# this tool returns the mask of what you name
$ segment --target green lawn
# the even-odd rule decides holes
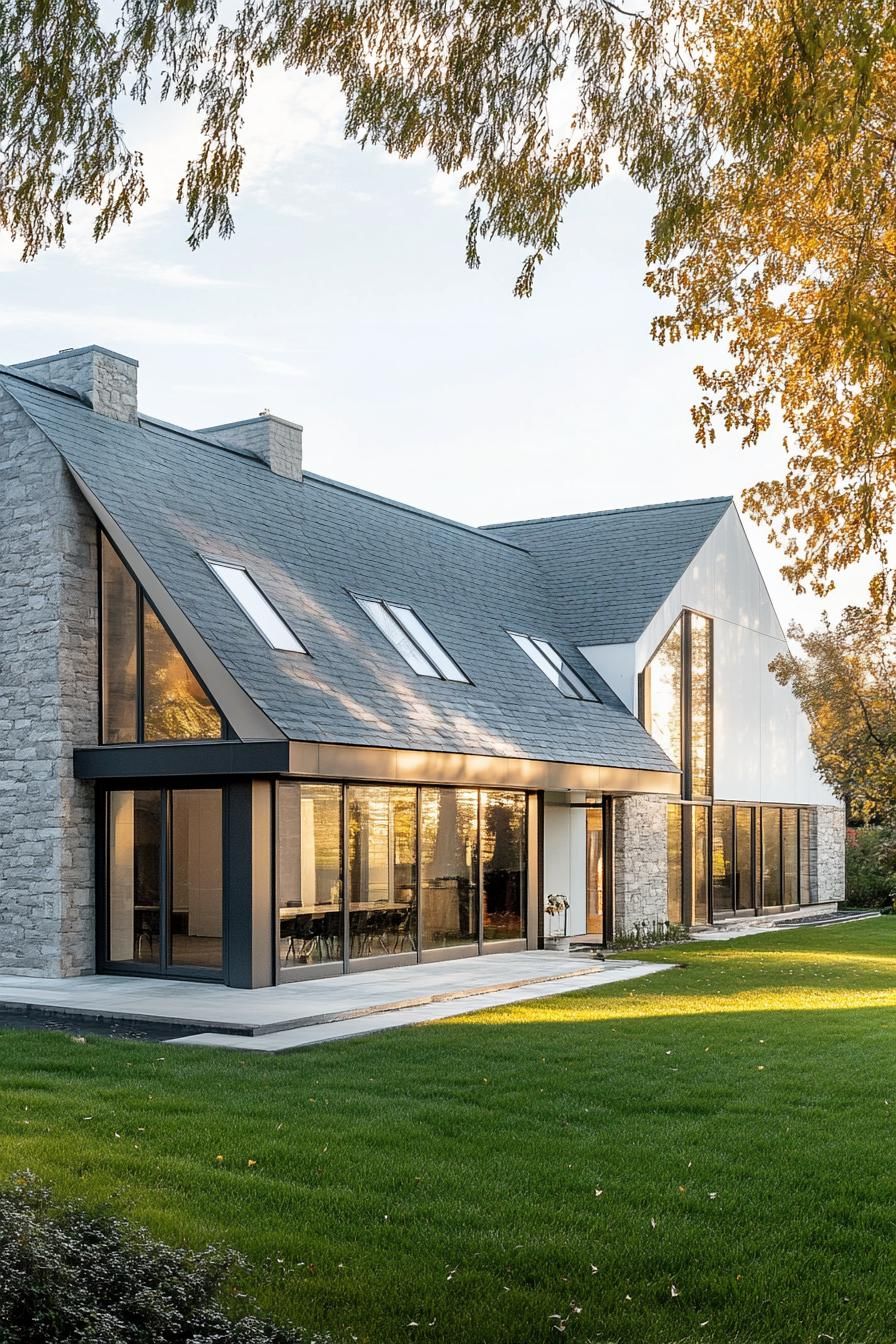
[[[63,1195],[108,1202],[171,1241],[231,1243],[253,1260],[252,1290],[263,1308],[347,1341],[518,1344],[555,1339],[559,1317],[568,1340],[652,1344],[713,1340],[717,1344],[892,1344],[896,1333],[896,918],[669,950],[685,967],[640,981],[274,1058],[17,1031],[0,1033],[0,1170],[31,1168]]]

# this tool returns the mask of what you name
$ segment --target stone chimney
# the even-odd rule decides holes
[[[267,465],[276,474],[298,481],[302,481],[302,426],[264,411],[251,419],[200,429],[197,433],[210,437],[225,445],[239,448],[252,454]]]
[[[137,423],[137,386],[138,360],[95,345],[74,349],[65,349],[54,355],[18,363],[13,367],[44,381],[58,384],[75,391],[89,403],[95,412],[116,420]]]

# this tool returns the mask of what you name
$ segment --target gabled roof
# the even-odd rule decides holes
[[[123,532],[227,670],[277,726],[292,740],[462,753],[669,771],[672,763],[577,651],[554,612],[539,567],[528,552],[513,542],[311,475],[298,482],[275,474],[252,456],[146,417],[136,426],[95,414],[80,398],[3,369],[0,383],[39,426]],[[352,592],[410,604],[463,669],[473,685],[417,678],[351,597]],[[309,651],[310,657],[272,650],[208,568],[202,556],[243,564]],[[545,636],[605,703],[566,701],[510,639],[508,629]]]
[[[566,632],[580,646],[634,642],[644,630],[728,509],[733,506],[733,498],[729,496],[491,525],[483,529],[489,535],[524,546],[536,560],[552,596],[552,607]]]

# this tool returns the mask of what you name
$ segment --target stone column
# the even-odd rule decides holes
[[[620,934],[629,931],[637,922],[664,922],[667,916],[667,806],[671,799],[661,795],[634,795],[615,800],[615,931]]]

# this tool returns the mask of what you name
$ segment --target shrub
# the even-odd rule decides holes
[[[868,908],[890,907],[896,892],[896,832],[888,828],[868,826],[857,830],[846,846],[846,901],[849,906]]]
[[[76,1204],[54,1207],[49,1192],[25,1172],[0,1191],[0,1340],[5,1344],[241,1344],[312,1344],[308,1338],[249,1315],[233,1321],[217,1303],[230,1275],[246,1267],[238,1256],[211,1248],[198,1252],[175,1248],[151,1238],[148,1233],[113,1216],[91,1214]]]
[[[658,921],[650,922],[646,920],[634,923],[629,930],[613,938],[613,950],[623,950],[652,947],[669,943],[676,943],[690,940],[688,931],[684,926],[667,921]]]

